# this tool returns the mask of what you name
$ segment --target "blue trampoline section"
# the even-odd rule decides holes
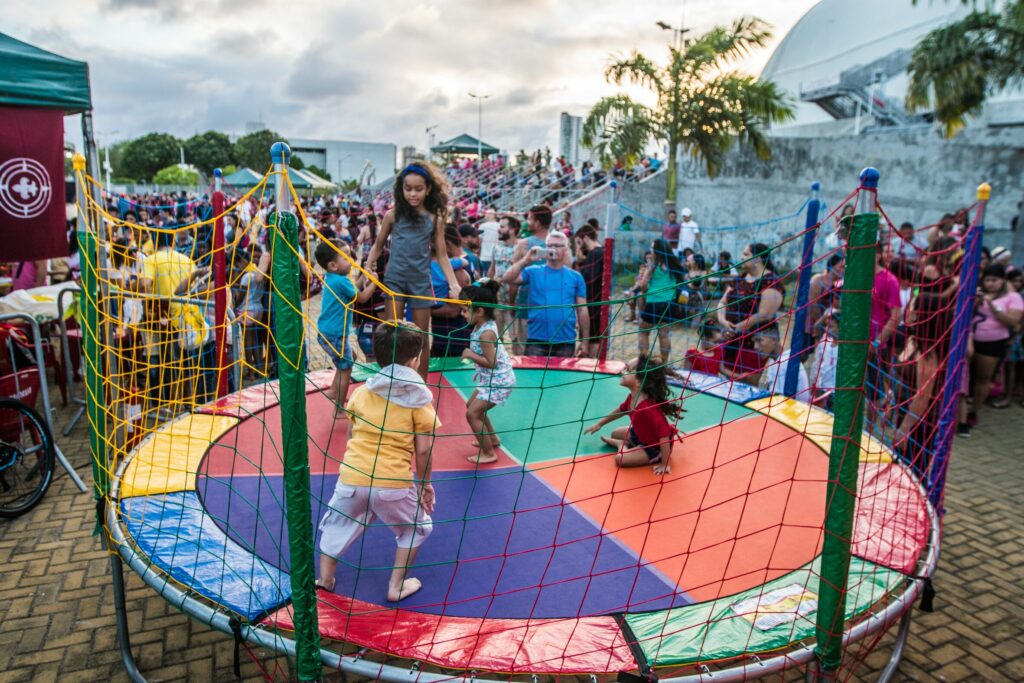
[[[121,501],[121,511],[123,523],[141,552],[177,582],[251,620],[280,606],[290,598],[290,585],[288,575],[262,560],[227,536],[204,509],[194,490],[167,494],[128,498]]]
[[[720,376],[714,376],[696,372],[690,372],[685,375],[685,384],[688,389],[698,393],[709,394],[733,402],[742,404],[768,396],[768,392],[757,387],[740,382],[727,380]],[[689,395],[684,392],[684,396]]]
[[[690,604],[692,600],[650,564],[630,551],[564,500],[532,473],[521,468],[502,468],[482,474],[471,472],[435,472],[433,481],[437,494],[433,533],[420,552],[413,574],[422,580],[424,589],[402,603],[403,609],[450,616],[494,618],[556,618],[600,615],[626,611],[649,611]],[[287,569],[287,528],[281,504],[283,480],[270,476],[238,476],[226,479],[200,475],[196,483],[206,507],[232,538],[254,550],[267,564],[276,563]],[[373,604],[386,605],[386,583],[394,560],[395,540],[390,530],[378,523],[371,525],[340,562],[336,591]],[[338,475],[312,476],[313,522],[319,522],[333,491]]]

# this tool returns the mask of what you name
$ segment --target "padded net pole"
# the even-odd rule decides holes
[[[791,347],[791,356],[798,359],[803,357],[808,345],[808,337],[806,330],[808,315],[808,301],[814,248],[818,230],[818,218],[820,206],[820,182],[814,182],[811,186],[811,194],[807,207],[805,230],[802,247],[803,251],[800,268],[797,296],[795,307],[795,316]],[[793,397],[797,392],[799,367],[795,362],[787,365],[784,386],[785,396]]]
[[[303,348],[303,315],[299,284],[300,254],[297,217],[290,210],[290,198],[286,176],[290,150],[286,144],[278,142],[271,147],[271,157],[277,177],[275,216],[271,230],[271,248],[275,320],[274,335],[278,357],[285,501],[289,541],[290,575],[294,616],[298,679],[305,681],[321,680],[322,671],[319,650],[319,633],[317,617],[310,484]]]
[[[214,294],[215,323],[214,327],[215,339],[217,390],[218,399],[228,394],[228,375],[226,359],[226,345],[228,328],[227,299],[227,286],[224,221],[225,198],[222,189],[223,171],[217,167],[214,171],[215,189],[212,198],[213,213],[215,217],[212,260],[215,287]]]
[[[860,175],[859,213],[853,219],[847,244],[845,276],[841,293],[842,314],[839,330],[839,349],[837,362],[834,421],[829,461],[817,620],[817,654],[820,671],[835,672],[841,663],[846,604],[846,594],[851,555],[852,532],[856,503],[860,447],[864,422],[864,385],[869,343],[870,322],[879,219],[876,207],[876,193],[880,173],[873,168],[865,168]]]
[[[617,212],[617,205],[614,200],[614,189],[613,194],[606,208],[605,223],[603,242],[602,284],[601,299],[605,303],[611,300],[612,289],[614,274],[614,223]],[[612,320],[610,305],[606,303],[599,310],[590,312],[600,316],[599,332],[601,336],[601,341],[599,349],[599,361],[606,361],[612,336],[610,331]]]
[[[94,496],[98,502],[109,494],[109,471],[103,436],[106,432],[102,363],[99,335],[99,315],[97,298],[99,290],[99,241],[96,234],[91,228],[88,204],[85,194],[88,190],[85,177],[86,159],[82,154],[74,154],[73,165],[76,183],[77,227],[81,258],[81,276],[82,284],[80,302],[83,326],[81,341],[84,353],[85,397],[88,420],[94,487]],[[102,525],[102,514],[98,511],[97,525]]]
[[[991,192],[991,187],[987,182],[977,188],[978,205],[973,227],[967,231],[964,247],[964,255],[960,276],[960,285],[956,297],[949,355],[946,367],[946,376],[939,411],[939,418],[934,456],[928,474],[928,488],[930,500],[937,510],[942,511],[942,503],[948,458],[951,448],[961,385],[960,379],[965,361],[968,333],[974,313],[975,282],[978,282],[984,227],[984,215]]]

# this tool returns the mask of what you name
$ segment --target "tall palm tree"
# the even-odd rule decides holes
[[[931,31],[915,47],[908,70],[910,78],[907,100],[908,110],[932,108],[947,137],[952,137],[965,125],[967,117],[979,114],[988,96],[1009,86],[1018,85],[1024,80],[1024,0],[1008,0],[998,13],[992,1],[961,0],[962,4],[974,6],[974,10],[960,20]]]
[[[606,68],[605,76],[609,82],[620,85],[625,81],[646,87],[657,95],[657,104],[653,109],[637,102],[624,94],[604,98],[595,104],[583,125],[582,143],[595,151],[606,166],[616,161],[633,164],[652,140],[669,145],[667,201],[674,202],[676,194],[676,159],[679,148],[704,161],[709,176],[714,177],[719,172],[726,153],[736,139],[751,146],[762,160],[770,158],[770,146],[764,130],[770,123],[792,120],[793,106],[773,82],[765,82],[729,68],[730,63],[765,45],[771,34],[769,26],[758,18],[742,17],[729,26],[718,26],[697,38],[670,45],[668,63],[662,67],[635,50],[629,58],[616,59]]]

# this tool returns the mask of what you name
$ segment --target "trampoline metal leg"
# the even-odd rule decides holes
[[[147,683],[146,679],[139,670],[132,653],[127,619],[123,572],[120,556],[110,544],[108,539],[108,545],[114,593],[114,598],[118,640],[123,664],[126,672],[133,683]]]
[[[910,606],[902,617],[896,639],[893,646],[893,651],[889,661],[877,679],[878,683],[887,683],[892,679],[898,668],[903,655],[910,631],[912,613],[913,609]]]

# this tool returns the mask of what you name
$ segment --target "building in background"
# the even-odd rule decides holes
[[[914,46],[929,32],[964,17],[971,9],[955,2],[893,2],[889,0],[823,0],[812,7],[791,29],[776,49],[761,74],[761,79],[773,81],[796,101],[795,121],[773,127],[772,134],[779,136],[818,137],[854,135],[885,130],[929,128],[933,119],[930,112],[908,112],[904,104],[909,84],[907,69]],[[991,96],[980,116],[968,125],[973,128],[1024,126],[1024,96],[1019,89],[1011,89]]]
[[[581,141],[582,135],[583,117],[573,116],[566,112],[562,112],[560,117],[559,140],[559,155],[564,156],[569,163],[576,167],[587,161],[592,161],[592,151],[583,146]]]
[[[397,148],[395,144],[333,140],[296,138],[288,136],[293,155],[300,157],[306,165],[315,165],[330,174],[332,180],[339,183],[349,180],[362,180],[363,186],[383,182],[393,177],[396,167]]]

